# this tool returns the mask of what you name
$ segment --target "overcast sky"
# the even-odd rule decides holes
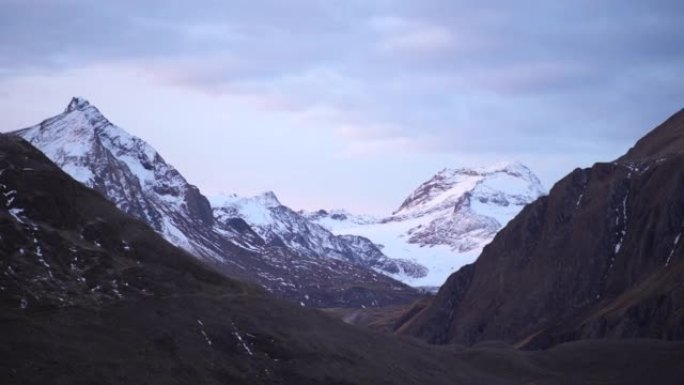
[[[273,189],[284,203],[296,209],[344,207],[357,212],[388,214],[420,183],[442,168],[485,165],[503,160],[518,160],[528,165],[548,187],[576,167],[614,159],[650,129],[684,106],[684,1],[573,0],[567,1],[343,0],[154,1],[0,0],[0,130],[8,131],[31,125],[64,110],[71,96],[80,95],[91,101],[114,123],[151,143],[163,156],[206,194],[229,192],[247,195]]]

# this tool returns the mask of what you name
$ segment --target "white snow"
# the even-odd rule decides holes
[[[665,264],[665,267],[669,266],[670,263],[675,250],[680,240],[682,233],[680,232],[674,239],[672,248],[669,254]]]
[[[64,113],[51,118],[38,125],[23,130],[18,133],[38,148],[56,164],[75,179],[89,187],[94,187],[96,175],[105,181],[108,198],[124,210],[132,199],[140,199],[139,193],[163,215],[163,229],[155,229],[176,245],[192,252],[200,250],[179,230],[176,216],[187,218],[188,214],[183,194],[188,182],[170,165],[163,161],[155,149],[142,140],[109,122],[97,109],[82,98],[74,98]],[[115,159],[117,172],[113,175],[103,175],[102,170],[107,169],[110,159]],[[133,191],[129,179],[137,179],[141,190]],[[102,152],[109,152],[112,157],[102,156]],[[122,181],[125,174],[127,181]]]
[[[246,342],[242,337],[234,323],[231,322],[232,326],[234,330],[233,334],[238,340],[241,344],[242,346],[249,355],[252,356],[254,355],[252,350],[250,348]]]
[[[25,222],[19,216],[23,214],[23,209],[19,208],[13,208],[8,210],[8,211],[18,222],[23,223]]]
[[[349,234],[358,235],[368,238],[378,245],[382,246],[381,251],[390,258],[405,259],[419,264],[428,268],[428,274],[421,278],[415,278],[403,275],[390,275],[394,278],[415,287],[434,287],[441,286],[449,275],[458,270],[461,266],[473,262],[480,252],[482,247],[475,248],[463,253],[454,252],[450,246],[446,245],[424,246],[407,242],[406,235],[408,231],[424,222],[424,218],[416,218],[408,220],[364,225],[353,225],[349,227],[339,224],[337,228],[331,229],[334,234]]]
[[[212,341],[207,334],[204,329],[204,325],[202,321],[198,319],[197,320],[198,325],[199,323],[200,328],[200,332],[201,334],[204,338],[207,345],[212,346]]]
[[[179,229],[175,225],[169,217],[162,217],[162,227],[161,232],[168,241],[187,250],[192,250],[192,244],[184,233]]]
[[[7,199],[7,201],[6,206],[9,207],[11,206],[15,198],[17,193],[16,190],[11,190],[11,191],[4,193],[4,195]]]
[[[316,212],[307,215],[336,234],[348,234],[364,236],[380,246],[384,254],[391,258],[405,259],[427,267],[429,271],[422,279],[397,274],[393,277],[415,287],[438,287],[454,272],[464,265],[473,262],[479,255],[483,247],[492,240],[497,231],[507,224],[524,206],[545,193],[539,181],[526,167],[518,163],[501,163],[490,167],[470,169],[444,169],[416,189],[405,201],[401,208],[385,219],[361,222],[357,220],[360,216],[346,215],[345,219],[333,219],[331,215],[319,217]]]
[[[213,208],[221,208],[228,209],[231,215],[242,217],[248,224],[256,226],[265,226],[273,223],[273,219],[271,209],[281,205],[276,196],[271,192],[267,192],[251,197],[240,197],[234,194],[226,194],[210,197],[208,197],[210,203]]]
[[[621,250],[622,244],[627,232],[627,202],[629,194],[627,192],[621,204],[621,209],[622,210],[618,209],[618,215],[615,220],[616,225],[620,224],[619,223],[619,215],[623,216],[622,217],[622,221],[623,227],[619,234],[619,237],[614,249],[614,254],[616,254]]]

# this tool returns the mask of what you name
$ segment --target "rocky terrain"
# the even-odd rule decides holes
[[[613,162],[599,163],[590,168],[575,170],[557,183],[546,196],[525,207],[485,248],[475,263],[464,267],[450,277],[431,304],[401,326],[399,333],[421,337],[433,343],[456,342],[470,344],[485,340],[503,340],[523,348],[544,348],[561,342],[590,338],[656,338],[668,340],[684,339],[684,247],[681,241],[684,223],[684,112],[680,111],[648,134],[623,156]]]
[[[239,210],[233,210],[227,215],[228,207],[212,208],[208,200],[157,152],[153,147],[108,121],[96,107],[81,98],[73,98],[63,113],[48,119],[35,126],[20,130],[16,134],[29,141],[75,179],[101,193],[123,211],[147,223],[167,240],[196,256],[226,275],[258,283],[277,295],[288,298],[304,306],[376,306],[410,301],[420,296],[419,292],[378,272],[388,270],[410,272],[413,265],[403,261],[391,261],[370,243],[359,238],[337,237],[313,224],[307,224],[305,219],[281,205],[271,208],[264,206],[262,210],[274,213],[270,218],[278,224],[266,229],[263,224],[254,228],[242,218],[248,218]],[[282,228],[284,233],[275,233]]]
[[[4,384],[169,384],[180,383],[207,384],[568,384],[678,384],[684,375],[684,344],[649,340],[577,342],[534,353],[521,352],[499,343],[489,343],[470,348],[459,346],[428,346],[418,341],[372,333],[335,321],[320,312],[277,299],[256,286],[226,278],[186,252],[168,243],[147,225],[122,212],[100,194],[75,181],[26,142],[15,136],[0,135],[0,325],[0,382]]]
[[[305,214],[312,220],[338,234],[355,234],[363,236],[376,243],[387,256],[412,261],[424,267],[426,273],[420,276],[400,274],[392,275],[398,279],[413,286],[439,287],[449,275],[465,264],[473,262],[484,246],[492,240],[496,233],[512,219],[524,206],[540,197],[545,191],[537,177],[524,165],[517,163],[500,163],[489,167],[481,168],[444,169],[416,188],[392,214],[383,218],[353,215],[343,211],[321,211]]]
[[[261,195],[247,198],[230,195],[217,196],[210,199],[217,222],[222,223],[238,218],[242,219],[252,227],[256,233],[260,235],[267,245],[286,248],[293,251],[298,255],[310,257],[323,256],[343,261],[349,261],[385,274],[406,276],[420,278],[426,274],[425,268],[415,263],[400,259],[392,259],[385,256],[379,248],[366,238],[352,234],[342,235],[335,235],[322,226],[282,204],[273,192],[268,192]]]

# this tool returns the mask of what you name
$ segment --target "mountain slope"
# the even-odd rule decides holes
[[[149,227],[124,214],[97,193],[77,183],[26,142],[13,136],[0,135],[0,251],[0,382],[4,384],[163,384],[186,383],[209,384],[516,384],[534,382],[553,384],[617,383],[636,384],[652,381],[661,384],[675,384],[684,376],[682,344],[642,341],[623,343],[570,344],[539,354],[523,354],[507,347],[483,346],[472,349],[457,347],[435,347],[360,330],[335,321],[315,310],[303,309],[270,297],[254,286],[236,282],[208,269],[187,253],[166,242]]]
[[[29,141],[71,176],[104,195],[123,211],[144,221],[171,242],[199,256],[216,259],[222,259],[223,250],[231,246],[230,242],[223,241],[224,234],[218,235],[213,228],[213,215],[208,201],[195,186],[191,185],[148,144],[109,122],[97,109],[82,98],[73,98],[63,113],[34,126],[18,131],[18,135]],[[226,234],[230,234],[233,242],[251,241],[241,246],[247,249],[257,249],[262,241],[248,232],[243,236],[237,232],[233,233],[227,229]],[[211,243],[218,243],[219,247],[212,247]]]
[[[359,234],[382,246],[381,250],[389,257],[407,259],[426,267],[428,273],[421,277],[398,275],[394,277],[412,285],[437,287],[442,284],[449,275],[465,264],[472,262],[495,234],[527,204],[543,194],[544,190],[536,176],[524,165],[517,163],[503,163],[484,168],[444,169],[422,184],[408,196],[396,211],[386,218],[374,220],[368,217],[358,217],[345,213],[327,213],[317,212],[308,214],[311,219],[339,234]]]
[[[501,339],[529,348],[547,347],[560,342],[585,338],[604,338],[644,337],[670,339],[684,339],[684,250],[680,241],[684,226],[684,151],[680,138],[684,129],[684,112],[679,112],[642,139],[626,155],[611,163],[598,163],[587,169],[577,169],[557,183],[548,195],[529,205],[496,236],[473,265],[466,266],[450,277],[430,306],[402,327],[401,332],[422,337],[432,342],[475,342],[488,339]]]
[[[81,98],[73,98],[63,113],[34,126],[15,132],[46,154],[51,160],[76,179],[101,193],[125,212],[145,222],[171,242],[197,256],[227,275],[259,283],[272,292],[305,305],[318,306],[373,306],[410,301],[420,295],[417,291],[380,274],[359,261],[373,258],[358,254],[364,250],[347,247],[349,254],[347,260],[330,258],[324,253],[302,253],[302,249],[266,243],[240,216],[223,216],[217,221],[208,200],[148,144],[109,122],[98,109]],[[309,238],[307,242],[316,242]]]
[[[321,256],[354,263],[390,275],[396,274],[418,278],[425,275],[424,267],[404,260],[387,258],[369,239],[355,235],[336,236],[326,229],[280,203],[274,193],[268,192],[254,197],[244,198],[233,195],[225,195],[210,198],[216,220],[221,223],[231,218],[237,217],[246,221],[269,245],[285,247],[301,255],[305,255],[310,257]]]

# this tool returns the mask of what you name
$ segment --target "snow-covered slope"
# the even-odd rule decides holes
[[[189,251],[228,275],[258,282],[271,291],[307,305],[326,306],[380,305],[405,301],[415,297],[418,292],[376,272],[379,263],[373,264],[379,252],[369,241],[365,248],[346,246],[347,242],[281,205],[274,196],[265,196],[260,200],[243,200],[241,210],[214,212],[208,200],[148,144],[109,122],[96,107],[81,98],[73,98],[63,113],[15,133],[30,142],[75,179],[99,192],[123,211],[145,222],[172,243]],[[242,218],[255,222],[254,228]],[[278,244],[275,235],[284,242]]]
[[[399,258],[413,261],[426,267],[429,274],[419,278],[396,276],[410,285],[435,287],[441,285],[448,276],[464,264],[474,261],[484,246],[492,240],[497,231],[507,224],[524,206],[544,194],[544,189],[536,176],[524,165],[517,163],[502,163],[484,168],[443,169],[411,193],[395,212],[386,218],[373,220],[368,217],[350,215],[326,215],[321,210],[306,216],[337,234],[359,234],[379,245],[384,254],[391,258]]]
[[[355,235],[336,236],[327,229],[302,215],[281,204],[273,192],[267,192],[253,197],[240,197],[234,194],[217,196],[210,199],[217,222],[222,223],[230,218],[240,217],[244,220],[264,239],[269,246],[283,247],[296,251],[299,255],[314,256],[323,256],[339,260],[345,260],[390,275],[418,278],[425,275],[426,271],[421,266],[411,262],[399,259],[391,259],[386,256],[368,239]]]
[[[189,184],[177,170],[167,163],[150,145],[109,122],[97,109],[82,98],[73,98],[63,113],[32,127],[19,131],[18,134],[38,148],[73,178],[103,194],[123,211],[141,219],[172,243],[202,257],[221,259],[223,244],[220,248],[207,246],[206,238],[214,233],[212,212],[208,201],[195,186]],[[229,238],[234,243],[248,249],[257,249],[259,239],[229,229],[220,238]]]

